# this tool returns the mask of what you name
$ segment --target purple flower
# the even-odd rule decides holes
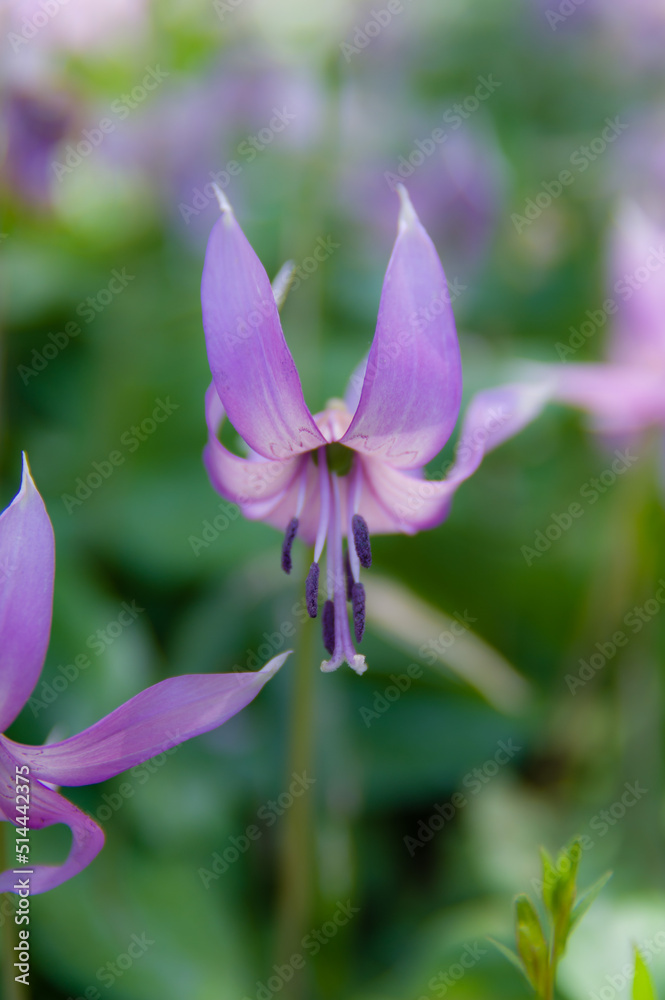
[[[384,281],[374,339],[367,358],[353,376],[345,400],[332,400],[324,411],[313,417],[306,405],[297,371],[283,335],[273,290],[266,273],[239,226],[222,192],[218,192],[222,215],[210,234],[202,280],[203,321],[213,382],[205,396],[209,436],[203,459],[213,485],[224,496],[239,505],[246,518],[264,520],[285,532],[281,564],[287,573],[291,568],[291,547],[296,535],[315,548],[306,586],[306,605],[311,618],[318,614],[319,562],[325,545],[327,549],[326,599],[322,610],[323,642],[331,657],[321,664],[322,671],[333,671],[345,661],[360,674],[366,669],[365,657],[356,652],[350,631],[347,605],[350,601],[356,642],[361,640],[365,622],[365,594],[359,570],[371,564],[370,534],[403,532],[409,534],[438,525],[446,517],[454,489],[477,468],[483,453],[519,429],[531,416],[540,396],[531,386],[508,387],[479,394],[469,408],[452,469],[445,480],[427,481],[422,468],[445,446],[458,417],[462,385],[459,349],[445,275],[431,240],[419,220],[403,187],[399,187],[401,207],[397,237]],[[217,432],[226,415],[249,447],[248,459],[233,454],[220,443]]]
[[[6,134],[6,158],[2,171],[14,191],[18,192],[27,201],[38,204],[49,202],[52,177],[51,163],[58,145],[69,129],[73,115],[71,99],[52,90],[40,93],[33,93],[25,90],[9,89],[5,94],[0,112]]]
[[[586,410],[592,414],[597,429],[611,435],[636,435],[650,427],[665,425],[665,284],[661,273],[665,263],[665,230],[656,224],[634,204],[624,206],[619,218],[619,228],[611,249],[610,261],[613,327],[606,363],[568,363],[553,367],[553,395],[557,400]],[[603,326],[608,316],[604,310],[601,317]]]
[[[0,819],[21,826],[25,812],[18,809],[16,783],[25,783],[29,771],[29,805],[26,818],[29,829],[39,829],[60,823],[70,826],[73,844],[67,859],[62,866],[30,865],[30,890],[32,894],[50,890],[77,874],[93,860],[103,846],[104,836],[98,824],[55,791],[52,785],[82,785],[103,781],[182,742],[217,727],[246,706],[282,664],[288,654],[280,654],[257,673],[188,675],[165,680],[143,691],[83,732],[63,741],[37,747],[21,745],[0,734]],[[0,517],[0,730],[4,730],[15,720],[38,681],[48,645],[52,611],[55,549],[52,525],[25,461],[20,492]],[[0,874],[0,892],[12,891],[17,877],[10,869]]]

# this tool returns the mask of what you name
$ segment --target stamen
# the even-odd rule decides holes
[[[354,633],[357,642],[360,642],[363,636],[365,627],[365,591],[364,586],[360,583],[354,583],[351,589],[352,606],[354,625]]]
[[[347,601],[352,601],[352,589],[355,582],[351,567],[348,548],[346,548],[344,555],[344,564],[346,579],[346,595]]]
[[[318,611],[319,566],[318,562],[313,562],[309,571],[306,582],[306,604],[308,613],[311,618],[316,618]]]
[[[334,602],[331,600],[326,600],[323,610],[322,617],[322,624],[323,642],[324,646],[331,656],[334,656],[335,644],[335,615]]]
[[[372,561],[370,539],[368,527],[366,522],[362,516],[358,514],[354,514],[352,520],[352,529],[355,549],[361,565],[366,568],[370,567]]]
[[[288,574],[291,572],[292,566],[291,551],[292,545],[297,533],[299,522],[297,517],[293,517],[289,523],[286,530],[283,542],[282,549],[281,565],[284,572]]]

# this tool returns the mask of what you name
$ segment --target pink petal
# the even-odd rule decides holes
[[[665,266],[665,232],[634,203],[623,205],[618,217],[618,229],[613,239],[611,256],[612,298],[618,306],[618,314],[609,318],[612,329],[609,356],[613,362],[644,366],[654,363],[665,369],[665,282],[663,274]],[[604,310],[597,309],[591,311],[588,321],[597,326],[605,325]]]
[[[447,517],[455,491],[479,466],[485,454],[518,432],[539,414],[552,392],[552,383],[542,382],[538,384],[520,384],[508,385],[480,392],[472,399],[466,412],[460,436],[455,449],[455,459],[444,479],[425,479],[420,471],[411,472],[393,468],[386,463],[364,459],[363,464],[363,479],[369,490],[370,503],[363,512],[371,533],[399,531],[408,534],[435,527]]]
[[[452,468],[446,477],[446,482],[455,488],[477,470],[484,455],[518,433],[539,415],[546,404],[553,397],[554,385],[552,378],[542,378],[537,381],[509,384],[481,391],[472,398],[466,411],[459,439],[455,447],[455,460]]]
[[[566,364],[555,368],[556,389],[555,394],[558,401],[586,410],[595,416],[598,429],[608,433],[632,433],[653,425],[665,422],[665,368],[641,367],[595,364]]]
[[[64,741],[39,747],[31,747],[5,740],[15,758],[29,765],[32,776],[52,783],[73,786],[102,781],[200,734],[220,726],[247,705],[281,666],[289,654],[281,653],[258,672],[233,674],[196,674],[167,679],[143,691],[84,731]]]
[[[30,895],[47,891],[60,885],[80,872],[93,860],[104,845],[104,834],[95,822],[66,799],[31,776],[30,787],[29,828],[35,830],[62,823],[70,827],[72,834],[72,845],[66,861],[61,866],[41,865],[25,865],[34,873],[28,876],[24,871],[17,875],[11,869],[0,873],[0,892],[16,891],[19,879],[29,879]],[[10,742],[0,737],[0,818],[14,824],[17,817],[16,807],[15,770],[18,762],[11,752]],[[16,869],[25,867],[17,863]]]
[[[45,659],[50,633],[52,610],[55,550],[52,526],[41,497],[31,477],[27,461],[24,455],[21,489],[10,505],[0,516],[0,732],[16,718],[35,686]]]
[[[397,238],[384,280],[376,330],[367,362],[359,403],[342,443],[372,457],[383,459],[393,466],[403,468],[419,468],[438,453],[449,437],[457,419],[461,396],[461,366],[456,331],[444,272],[432,242],[415,214],[405,190],[400,189],[402,204]]]
[[[206,253],[201,289],[203,320],[209,361],[215,385],[229,418],[238,432],[254,451],[269,459],[284,459],[313,448],[324,442],[304,401],[301,385],[293,360],[285,341],[268,276],[220,192],[223,203],[222,215],[211,232]]]
[[[245,506],[259,501],[264,502],[276,501],[290,486],[298,474],[306,458],[297,456],[283,461],[243,458],[235,455],[223,446],[218,437],[218,432],[225,413],[213,382],[206,393],[206,414],[209,436],[204,452],[204,463],[213,486],[220,494],[239,505],[245,514]]]

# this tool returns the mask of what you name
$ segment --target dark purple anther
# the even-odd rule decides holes
[[[369,532],[367,524],[363,517],[358,514],[354,514],[352,520],[352,528],[355,548],[361,565],[366,568],[371,566],[372,559]]]
[[[356,641],[360,642],[363,636],[365,627],[365,591],[364,586],[360,583],[354,583],[352,587],[352,607],[354,626],[354,630]]]
[[[326,600],[323,608],[322,617],[322,624],[323,642],[326,649],[331,656],[334,654],[335,640],[334,613],[334,602],[330,600]]]
[[[311,618],[316,618],[318,611],[319,564],[315,562],[311,565],[306,582],[306,604],[308,613]]]
[[[344,564],[346,583],[346,595],[347,601],[351,601],[352,589],[354,582],[354,580],[350,564],[348,549],[345,549],[344,558]]]
[[[283,542],[281,564],[285,573],[290,574],[292,567],[291,552],[291,548],[297,532],[299,523],[298,518],[294,517],[288,524]]]

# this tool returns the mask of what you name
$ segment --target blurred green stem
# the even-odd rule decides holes
[[[301,953],[303,936],[307,931],[311,912],[313,859],[312,794],[306,790],[300,797],[294,798],[293,803],[284,816],[279,853],[279,888],[276,941],[276,962],[282,964],[289,961],[293,953]],[[312,694],[315,671],[313,648],[315,621],[308,619],[299,631],[295,655],[292,710],[289,723],[290,745],[285,789],[291,783],[294,775],[311,774],[311,759],[313,724]],[[306,993],[306,974],[302,972],[295,975],[290,986],[290,997],[294,1000]]]
[[[10,913],[4,913],[5,908],[3,906],[2,947],[2,997],[6,1000],[19,1000],[18,985],[15,981],[13,972],[14,954],[14,947],[18,942],[18,937],[13,915],[14,908],[12,904]],[[6,834],[8,824],[3,821],[0,825],[0,858],[4,861],[6,866],[10,867],[8,860],[9,852]],[[20,996],[25,1000],[29,999],[29,987],[22,987]],[[5,899],[10,902],[10,894],[1,894],[0,899]]]

